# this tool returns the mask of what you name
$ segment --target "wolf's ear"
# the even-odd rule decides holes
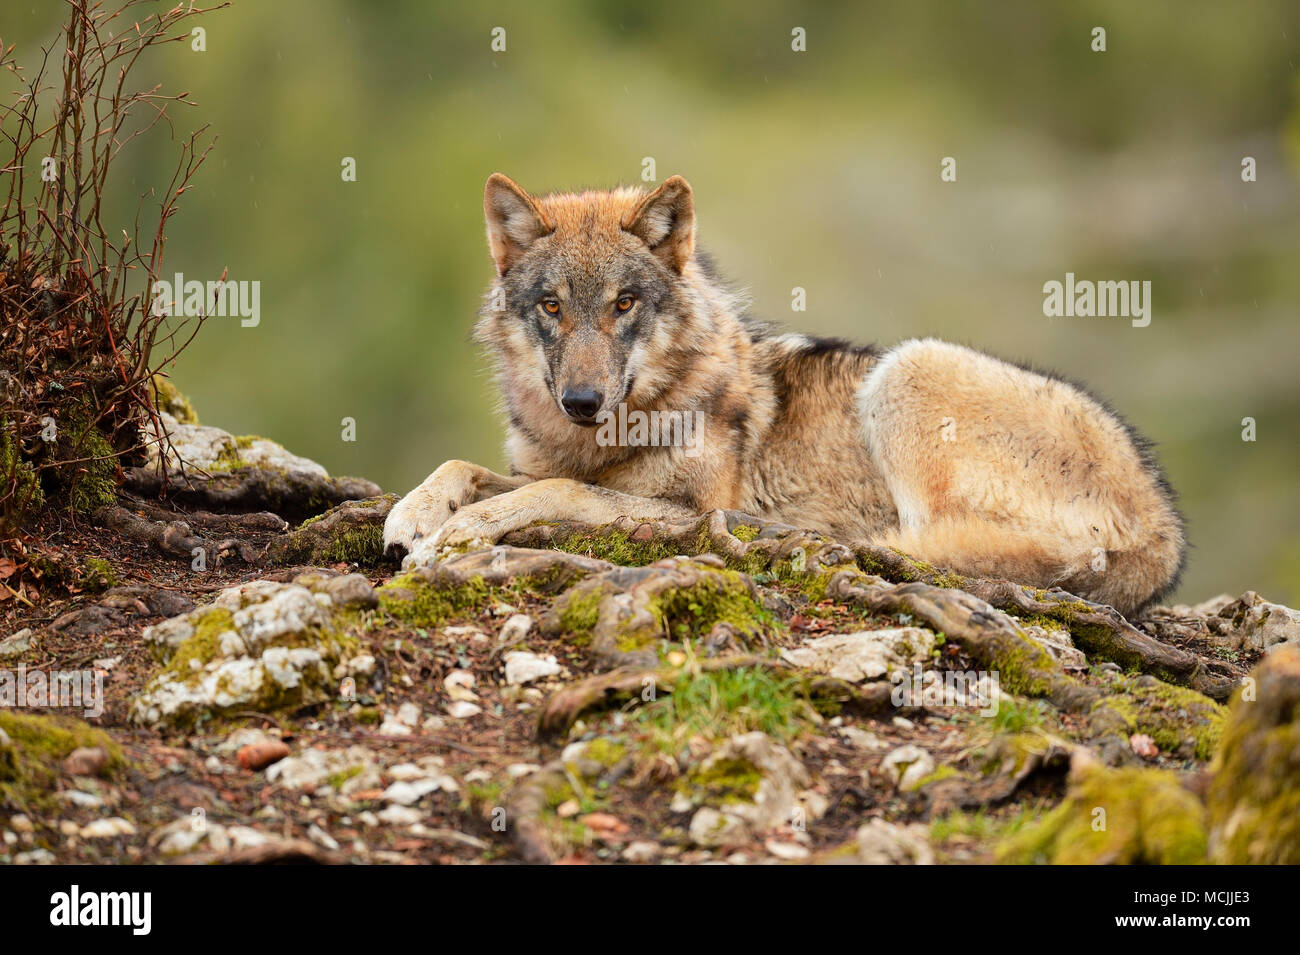
[[[654,253],[679,273],[684,269],[694,250],[695,222],[692,188],[682,176],[672,176],[640,203],[623,221],[622,228],[642,239]]]
[[[495,173],[487,180],[484,198],[484,208],[489,246],[499,275],[504,275],[534,241],[552,231],[552,227],[532,197],[512,180],[501,173]]]

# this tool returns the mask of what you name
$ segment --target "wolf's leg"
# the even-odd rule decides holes
[[[409,553],[420,540],[432,535],[451,515],[467,505],[513,490],[527,483],[529,478],[501,475],[469,462],[453,460],[444,463],[421,484],[400,500],[388,514],[384,527],[384,546],[402,545]]]
[[[1178,576],[1185,547],[1181,521],[1157,469],[1124,426],[1098,402],[1071,385],[1020,368],[957,345],[929,340],[906,342],[883,357],[859,389],[859,412],[868,449],[894,500],[901,526],[875,539],[921,559],[967,574],[1010,578],[1039,587],[1058,586],[1129,613],[1170,587]]]
[[[475,543],[492,544],[508,533],[542,520],[569,520],[602,525],[621,517],[661,520],[689,517],[696,512],[691,508],[662,499],[640,497],[564,478],[549,478],[530,483],[504,494],[463,507],[447,520],[426,546],[437,548],[443,546]]]

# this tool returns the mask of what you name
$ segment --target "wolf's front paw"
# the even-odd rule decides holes
[[[433,536],[428,546],[438,549],[445,547],[485,547],[495,544],[508,533],[529,523],[527,516],[504,505],[503,498],[483,501],[463,508],[444,522]]]
[[[396,545],[412,553],[420,542],[430,537],[457,511],[474,501],[476,493],[475,466],[466,462],[453,460],[443,464],[420,485],[399,501],[390,511],[385,521],[383,539],[385,550]]]

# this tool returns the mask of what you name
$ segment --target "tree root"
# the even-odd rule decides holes
[[[891,700],[891,685],[885,681],[859,685],[847,681],[806,672],[777,659],[750,655],[739,655],[697,660],[692,669],[667,667],[642,668],[626,667],[584,679],[557,691],[546,702],[539,716],[537,732],[541,739],[561,737],[582,714],[593,709],[602,709],[638,698],[652,686],[656,694],[663,692],[671,693],[680,678],[701,672],[713,672],[753,667],[768,669],[800,677],[802,690],[813,698],[837,704],[846,712],[861,716],[879,716],[888,713],[898,714],[915,711],[910,707],[894,707]]]
[[[982,599],[994,607],[1024,618],[1042,617],[1067,626],[1077,646],[1091,658],[1113,662],[1127,669],[1136,669],[1172,683],[1189,686],[1217,700],[1225,700],[1246,671],[1223,661],[1214,661],[1212,666],[1192,653],[1159,640],[1139,630],[1113,608],[1078,597],[1060,589],[1042,590],[1000,579],[961,577],[933,569],[891,549],[861,543],[854,547],[859,565],[893,581],[916,581],[959,589]]]
[[[343,860],[339,854],[327,851],[304,839],[294,839],[231,850],[225,853],[207,852],[192,853],[177,860],[177,864],[228,865],[339,865]]]
[[[552,793],[563,790],[571,784],[562,761],[553,761],[516,783],[507,796],[505,806],[507,823],[513,841],[525,863],[539,865],[553,864],[557,858],[556,843],[545,820],[545,814],[551,807]]]
[[[97,510],[92,516],[94,522],[126,538],[153,548],[164,555],[181,558],[189,563],[201,557],[204,564],[216,567],[232,557],[237,557],[247,563],[255,563],[258,556],[258,549],[235,538],[215,539],[196,534],[188,522],[179,520],[165,521],[150,520],[122,506],[110,506]]]
[[[382,490],[371,481],[350,477],[325,477],[305,471],[289,471],[253,466],[205,475],[192,469],[164,474],[155,467],[133,467],[125,470],[127,491],[145,497],[165,496],[186,507],[211,508],[231,512],[258,510],[270,510],[290,521],[301,521],[342,502],[380,496]]]
[[[802,587],[810,597],[832,596],[825,587],[832,576],[853,566],[876,578],[901,584],[916,583],[952,593],[964,592],[992,607],[1025,617],[1042,616],[1063,624],[1090,659],[1108,660],[1128,669],[1137,669],[1176,684],[1189,686],[1216,699],[1225,699],[1240,675],[1229,665],[1208,668],[1198,656],[1145,635],[1111,607],[1087,601],[1061,590],[1038,590],[1004,580],[966,577],[934,568],[891,549],[865,543],[848,546],[816,534],[735,511],[718,510],[678,521],[636,521],[625,519],[598,528],[571,521],[537,525],[516,532],[508,539],[520,544],[601,550],[601,541],[615,540],[620,549],[654,558],[670,553],[697,554],[715,552],[731,567],[749,574],[767,573]],[[925,598],[933,608],[945,602],[940,594]]]
[[[997,673],[1001,687],[1015,694],[1046,699],[1063,712],[1081,715],[1109,764],[1133,760],[1128,737],[1136,732],[1160,734],[1162,749],[1203,755],[1216,739],[1223,712],[1209,697],[1223,698],[1234,683],[1233,674],[1139,631],[1112,608],[1059,591],[1040,591],[1010,582],[950,575],[887,549],[861,544],[853,550],[827,538],[735,512],[716,511],[690,519],[664,522],[622,521],[597,528],[567,521],[528,528],[511,536],[511,540],[584,550],[650,566],[615,569],[588,580],[561,596],[543,622],[544,631],[590,638],[593,649],[606,665],[635,667],[574,690],[576,695],[556,697],[543,719],[544,734],[566,726],[565,712],[595,705],[602,697],[637,689],[659,661],[653,645],[670,636],[660,604],[665,596],[697,584],[703,576],[728,574],[751,584],[766,577],[800,588],[811,599],[826,599],[885,615],[909,614],[960,647],[980,668]],[[1016,617],[1042,617],[1067,626],[1093,660],[1109,660],[1149,676],[1122,678],[1123,687],[1101,688],[1074,679],[1022,626]],[[660,559],[677,551],[704,555],[688,562]],[[731,571],[709,566],[719,557]]]
[[[265,558],[275,563],[328,564],[347,562],[370,566],[384,564],[383,525],[387,514],[397,500],[395,493],[356,501],[347,501],[332,508],[320,516],[306,521],[297,528],[272,540],[265,550]]]
[[[386,560],[382,543],[382,529],[385,516],[397,498],[391,495],[342,503],[292,529],[280,516],[269,512],[218,514],[203,510],[183,514],[147,501],[129,500],[130,507],[110,506],[96,511],[92,519],[99,525],[168,556],[193,562],[201,551],[204,565],[216,567],[235,557],[247,564],[304,565],[327,565],[344,562],[368,566],[382,565]]]
[[[558,551],[533,549],[501,545],[492,548],[451,555],[434,565],[407,572],[424,579],[437,587],[460,587],[478,578],[488,585],[502,587],[517,583],[543,594],[557,593],[589,575],[614,570],[614,565],[604,561]]]

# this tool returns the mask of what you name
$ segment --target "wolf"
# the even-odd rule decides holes
[[[508,476],[462,460],[447,461],[391,509],[384,526],[384,546],[408,550],[407,566],[429,561],[446,546],[495,544],[503,535],[537,521],[675,520],[718,508],[734,509],[852,542],[869,540],[959,573],[1064,589],[1130,615],[1176,586],[1188,547],[1174,495],[1145,442],[1101,401],[1071,382],[941,339],[912,339],[886,349],[788,333],[748,317],[742,299],[719,279],[708,257],[696,247],[695,195],[685,178],[673,176],[652,191],[632,187],[533,196],[500,172],[488,178],[484,198],[488,245],[497,270],[473,334],[491,355],[507,418]],[[694,414],[695,442],[611,442],[601,424],[617,413]]]

